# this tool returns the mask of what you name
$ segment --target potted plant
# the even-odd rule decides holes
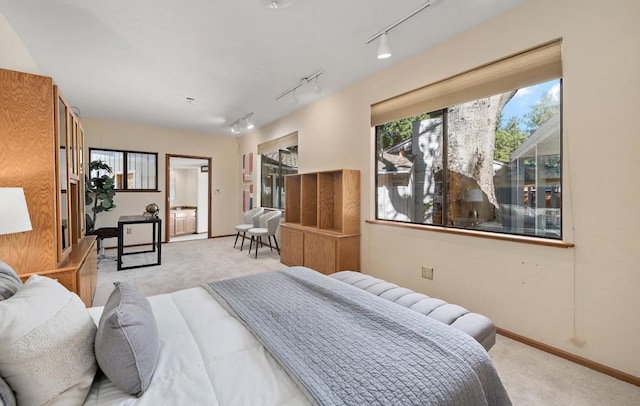
[[[92,224],[95,224],[97,213],[113,210],[116,206],[113,201],[115,194],[115,178],[109,175],[112,171],[111,167],[100,160],[96,160],[89,163],[88,173],[85,177],[85,204],[89,206],[92,205]]]

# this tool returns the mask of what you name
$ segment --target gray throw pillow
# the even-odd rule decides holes
[[[22,282],[18,276],[12,268],[7,264],[1,261],[0,262],[0,301],[5,300],[9,298],[15,294],[18,289],[22,284]]]
[[[115,287],[107,301],[100,319],[95,341],[95,351],[98,364],[105,376],[126,393],[140,397],[148,388],[155,369],[158,356],[159,340],[157,325],[148,299],[129,284],[116,282]]]
[[[16,401],[15,396],[12,390],[6,382],[0,376],[0,400],[4,406],[16,406]]]

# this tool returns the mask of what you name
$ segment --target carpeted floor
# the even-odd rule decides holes
[[[640,405],[640,387],[626,383],[499,335],[490,354],[515,406],[534,406],[625,406]],[[247,244],[242,252],[233,248],[234,237],[221,238],[170,243],[162,245],[162,265],[116,272],[116,263],[112,260],[102,260],[99,264],[98,284],[93,306],[101,306],[106,302],[114,281],[125,281],[133,284],[147,296],[198,286],[211,281],[264,271],[284,268],[276,251],[270,251],[268,247],[259,250],[257,259],[248,255]],[[142,254],[124,257],[126,266],[136,263],[150,263],[155,261],[154,254]],[[108,250],[106,255],[115,255],[115,250]]]

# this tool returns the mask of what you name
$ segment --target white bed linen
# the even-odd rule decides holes
[[[158,325],[160,340],[158,363],[149,388],[142,397],[136,398],[121,391],[105,377],[97,377],[84,405],[217,405],[224,406],[247,405],[278,405],[289,406],[310,404],[286,373],[249,331],[223,308],[201,287],[148,297]],[[103,308],[90,308],[90,312],[97,324]]]

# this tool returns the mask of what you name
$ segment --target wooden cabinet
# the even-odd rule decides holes
[[[89,308],[92,304],[97,284],[97,261],[96,236],[88,236],[82,240],[76,249],[72,251],[65,265],[49,271],[27,273],[19,275],[24,282],[33,274],[37,274],[55,279],[69,290],[75,292],[85,304]]]
[[[20,187],[24,189],[33,230],[27,232],[0,236],[0,258],[12,266],[22,278],[35,273],[54,277],[69,289],[77,293],[84,292],[85,303],[89,304],[95,290],[95,257],[91,252],[96,237],[84,237],[84,191],[82,162],[83,158],[83,132],[79,121],[54,84],[53,78],[0,69],[0,156],[0,187],[7,186]]]
[[[171,209],[170,214],[170,225],[169,223],[170,236],[175,236],[187,234],[192,234],[196,232],[197,220],[197,210],[194,208],[188,208],[186,209]]]
[[[291,175],[285,177],[286,200],[285,205],[285,221],[281,226],[281,263],[290,266],[303,265],[326,274],[344,270],[360,271],[360,174],[358,170],[341,170]]]
[[[174,210],[172,210],[170,211],[169,230],[169,234],[170,236],[174,236],[175,234],[175,226],[176,214]]]

